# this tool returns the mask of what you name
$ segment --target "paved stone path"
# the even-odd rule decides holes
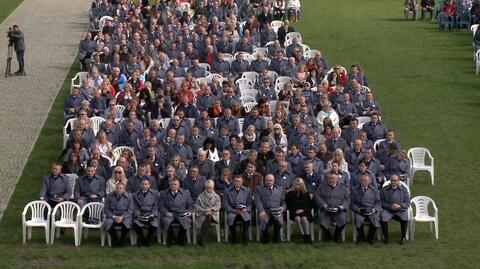
[[[30,153],[42,127],[52,104],[62,84],[75,57],[80,40],[88,29],[88,11],[92,0],[59,1],[55,0],[24,0],[0,26],[0,161],[0,219],[13,192]],[[16,23],[25,34],[26,48],[25,57],[27,77],[10,77],[5,79],[4,74],[7,55],[7,47],[6,34],[8,27]],[[18,67],[14,53],[12,63],[12,72],[16,71]]]

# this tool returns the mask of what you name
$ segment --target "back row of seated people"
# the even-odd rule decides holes
[[[375,231],[379,224],[380,216],[386,244],[388,241],[388,221],[392,218],[400,221],[402,230],[402,245],[405,240],[407,216],[405,212],[409,205],[408,189],[399,185],[400,177],[394,173],[390,178],[390,185],[380,189],[380,193],[373,174],[365,169],[366,162],[362,161],[360,165],[362,172],[356,184],[349,182],[348,173],[342,173],[339,169],[340,163],[335,161],[332,166],[334,168],[323,177],[316,172],[312,162],[305,165],[306,174],[301,177],[296,177],[287,171],[288,163],[282,160],[279,166],[279,171],[264,176],[256,171],[256,162],[248,162],[246,171],[231,178],[230,168],[223,168],[222,179],[218,184],[223,186],[222,191],[216,191],[215,181],[199,174],[199,166],[192,166],[189,175],[183,180],[175,176],[173,166],[168,168],[167,176],[159,184],[149,173],[147,164],[141,164],[138,175],[128,180],[121,166],[113,167],[115,176],[106,182],[103,177],[97,176],[95,165],[89,165],[86,170],[86,175],[77,179],[73,191],[73,199],[82,207],[91,202],[105,202],[105,219],[103,228],[111,234],[113,246],[120,246],[125,239],[129,229],[134,228],[138,235],[140,245],[149,245],[159,225],[167,232],[167,245],[184,244],[186,231],[192,228],[192,213],[196,214],[195,229],[199,229],[199,244],[203,246],[203,239],[211,224],[219,222],[219,212],[222,207],[226,213],[227,221],[231,235],[232,243],[236,242],[235,223],[239,222],[243,223],[243,241],[246,245],[249,234],[252,208],[256,208],[256,219],[262,233],[262,243],[269,242],[268,228],[271,223],[274,227],[274,241],[278,242],[281,228],[285,222],[287,208],[290,213],[290,220],[298,223],[305,243],[310,243],[309,223],[313,221],[312,209],[319,209],[319,221],[326,241],[332,238],[329,231],[330,226],[335,223],[336,227],[333,238],[337,243],[346,223],[346,209],[351,207],[355,214],[355,223],[359,236],[358,243],[365,240],[372,244]],[[72,191],[68,176],[61,172],[61,165],[55,163],[52,167],[52,173],[43,178],[39,198],[46,201],[52,206],[72,198]],[[364,219],[371,223],[367,239],[365,239],[363,228]],[[173,223],[179,223],[179,231],[177,235],[173,232]],[[120,240],[115,232],[118,225],[121,229]],[[149,228],[146,237],[143,233],[144,227]],[[229,166],[228,158],[222,165]]]

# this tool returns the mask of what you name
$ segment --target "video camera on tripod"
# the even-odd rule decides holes
[[[12,26],[11,28],[10,26],[7,32],[8,44],[7,59],[7,63],[5,73],[5,77],[7,77],[11,76],[11,65],[13,50],[14,42]]]

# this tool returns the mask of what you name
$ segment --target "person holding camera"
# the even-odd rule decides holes
[[[12,30],[13,31],[9,32],[9,37],[10,37],[14,47],[19,65],[19,69],[17,72],[13,73],[18,76],[24,76],[26,75],[24,67],[24,59],[25,45],[24,36],[23,32],[21,32],[18,26],[14,25]]]

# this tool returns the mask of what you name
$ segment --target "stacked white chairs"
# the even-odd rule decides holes
[[[407,155],[410,161],[410,180],[412,185],[413,183],[415,172],[420,171],[428,171],[430,175],[431,179],[432,185],[434,185],[434,159],[430,152],[427,148],[421,147],[415,147],[408,150]],[[429,161],[429,164],[425,161]]]
[[[89,229],[99,229],[101,237],[101,246],[104,246],[105,240],[105,233],[102,228],[102,226],[104,219],[104,212],[103,214],[104,207],[103,203],[96,202],[92,202],[85,205],[81,210],[77,216],[78,233],[78,244],[81,245],[82,233],[86,239],[87,238]],[[94,224],[92,223],[88,223],[84,221],[84,216],[88,215],[88,218],[98,220],[98,222]]]
[[[22,221],[23,243],[26,244],[27,234],[30,241],[32,234],[32,228],[39,227],[45,229],[45,236],[46,244],[49,244],[50,240],[49,241],[50,235],[50,224],[51,210],[52,210],[50,206],[47,202],[43,201],[32,201],[25,206],[22,215]],[[27,219],[29,211],[31,211],[31,218]]]
[[[258,94],[258,90],[257,90],[253,88],[249,89],[240,89],[240,92],[241,96],[250,96],[256,98],[257,94]]]
[[[435,237],[437,241],[439,238],[439,222],[438,209],[434,201],[430,197],[424,196],[418,196],[411,199],[411,202],[415,209],[411,220],[410,225],[411,239],[414,240],[415,226],[415,222],[426,222],[430,223],[430,231],[432,231],[432,223],[435,228]],[[429,215],[429,204],[432,204],[433,211],[433,215]]]
[[[238,99],[241,101],[242,105],[243,106],[248,103],[255,102],[256,102],[256,98],[252,96],[246,95],[247,96],[242,96]]]
[[[249,89],[254,88],[254,83],[251,79],[247,78],[239,78],[235,83],[239,88],[241,90],[245,89]]]
[[[60,235],[60,228],[70,228],[74,230],[75,247],[79,245],[79,238],[78,227],[76,218],[80,210],[80,206],[73,202],[66,201],[58,204],[54,207],[51,217],[52,220],[50,245],[54,243],[55,236],[58,238]],[[56,220],[57,211],[59,211],[60,219]]]

